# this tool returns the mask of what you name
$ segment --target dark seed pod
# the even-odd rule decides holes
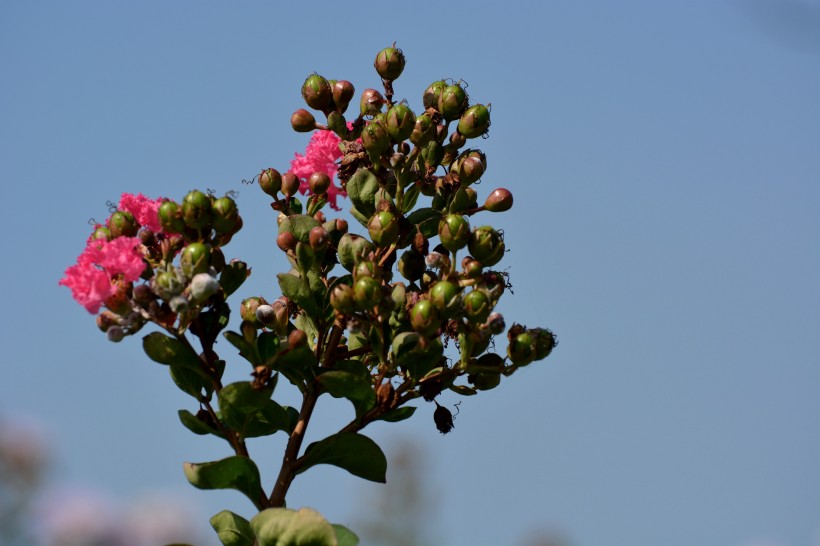
[[[535,352],[534,341],[530,333],[524,332],[519,334],[512,339],[508,346],[508,355],[510,359],[515,365],[524,366],[531,363],[535,358]]]
[[[390,409],[395,405],[396,399],[395,389],[390,381],[383,383],[377,388],[376,395],[378,406],[383,409]]]
[[[288,336],[288,347],[291,349],[295,349],[301,347],[306,346],[308,341],[308,336],[304,331],[297,329],[293,329]]]
[[[549,329],[541,328],[536,328],[528,331],[534,340],[535,356],[536,361],[546,358],[552,351],[557,344],[557,341],[554,334]]]
[[[437,429],[443,434],[450,432],[454,427],[453,417],[451,412],[446,407],[442,406],[435,402],[437,407],[434,413],[434,419]]]
[[[406,279],[411,282],[415,282],[416,280],[420,279],[425,269],[425,261],[423,255],[415,249],[410,249],[404,252],[398,262],[398,269],[400,274]]]

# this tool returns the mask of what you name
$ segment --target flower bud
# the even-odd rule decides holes
[[[490,331],[494,335],[498,335],[502,333],[506,328],[505,322],[503,316],[499,313],[494,313],[490,314],[487,320],[487,325]]]
[[[346,110],[355,93],[354,87],[352,83],[346,80],[339,80],[334,83],[332,87],[332,92],[333,100],[339,113],[343,114]]]
[[[419,300],[413,307],[410,312],[410,321],[412,328],[424,337],[430,337],[434,336],[440,327],[441,323],[441,317],[436,307],[428,300]]]
[[[327,127],[343,140],[347,139],[348,135],[347,121],[341,113],[334,111],[327,116]]]
[[[354,296],[353,288],[346,284],[338,284],[332,289],[330,296],[330,302],[332,307],[338,312],[344,314],[350,314],[356,310],[356,303]]]
[[[289,322],[288,300],[286,297],[282,296],[271,304],[274,314],[274,321],[270,326],[278,335],[283,336],[287,333]]]
[[[398,262],[398,269],[400,274],[406,279],[411,282],[415,282],[416,280],[420,279],[425,269],[425,259],[421,253],[414,249],[410,249],[402,254]]]
[[[259,176],[259,183],[260,187],[264,192],[272,197],[276,197],[282,186],[282,175],[275,169],[269,168],[262,171]]]
[[[325,78],[315,73],[307,77],[304,83],[301,90],[303,98],[308,106],[316,110],[322,110],[331,103],[333,99],[331,86]]]
[[[318,195],[325,194],[331,186],[331,180],[327,173],[319,171],[321,172],[314,172],[308,179],[308,185],[312,193]]]
[[[436,126],[432,119],[428,114],[424,113],[416,117],[414,128],[409,136],[410,142],[417,146],[424,146],[435,137],[436,131]]]
[[[212,205],[210,197],[198,190],[193,190],[184,197],[182,205],[182,217],[186,226],[193,229],[202,229],[209,225],[211,221],[211,213]]]
[[[298,177],[294,174],[290,172],[287,172],[282,175],[281,182],[281,190],[284,195],[288,197],[293,197],[299,191],[301,183]]]
[[[254,324],[258,324],[256,312],[261,305],[267,305],[266,300],[262,297],[250,297],[243,300],[240,305],[240,316],[243,320]]]
[[[388,111],[386,117],[386,128],[390,136],[394,142],[401,142],[407,139],[413,133],[416,122],[416,117],[413,111],[405,104],[401,103],[396,103]]]
[[[377,72],[383,80],[396,80],[401,74],[405,65],[405,58],[401,50],[394,47],[389,47],[382,50],[378,53],[374,62],[374,66]]]
[[[309,234],[309,245],[313,250],[318,252],[327,248],[330,242],[330,235],[324,227],[320,226],[313,227]]]
[[[308,341],[308,336],[303,330],[295,329],[289,333],[287,341],[289,349],[295,349],[301,347],[306,346]]]
[[[368,88],[362,94],[360,101],[360,113],[364,116],[370,115],[371,116],[378,114],[385,103],[386,102],[383,96],[377,90]]]
[[[453,84],[446,87],[441,93],[438,103],[438,110],[446,121],[452,121],[459,118],[467,107],[469,101],[466,91],[458,84]]]
[[[552,351],[557,344],[557,341],[554,334],[549,329],[541,328],[536,328],[527,331],[534,339],[535,360],[540,360],[546,358]]]
[[[361,138],[365,148],[372,161],[376,163],[374,159],[379,157],[390,148],[390,139],[386,129],[382,123],[374,120],[363,129]]]
[[[479,104],[475,104],[467,109],[461,116],[458,123],[458,132],[468,138],[476,138],[481,136],[488,130],[490,123],[490,114],[489,110],[485,105]]]
[[[372,277],[361,277],[355,283],[353,287],[353,294],[355,302],[360,309],[369,310],[378,305],[382,298],[381,282]]]
[[[481,178],[486,170],[486,155],[479,150],[467,149],[458,156],[451,166],[451,171],[457,174],[460,182],[464,185],[472,184]]]
[[[484,204],[485,209],[491,212],[503,212],[509,210],[513,204],[513,197],[510,191],[504,188],[498,188],[491,193],[487,198]]]
[[[465,317],[473,323],[477,325],[482,324],[486,321],[492,309],[489,297],[482,290],[473,290],[464,296],[463,305]]]
[[[167,301],[183,291],[184,287],[184,279],[181,279],[175,270],[169,271],[159,271],[150,281],[151,290],[158,296]]]
[[[200,242],[191,242],[182,251],[180,255],[180,265],[183,273],[187,278],[192,279],[196,274],[207,272],[211,265],[211,255],[209,246]]]
[[[377,280],[381,280],[381,271],[378,265],[373,260],[362,260],[357,262],[352,272],[354,280],[366,277],[371,277]]]
[[[534,342],[532,336],[526,331],[519,334],[511,340],[508,346],[508,355],[510,359],[515,365],[524,366],[532,362],[535,358]]]
[[[352,272],[356,264],[362,256],[366,256],[375,250],[373,244],[365,238],[361,236],[349,233],[345,233],[340,239],[338,245],[338,253],[339,263],[347,270]]]
[[[439,235],[442,245],[447,249],[454,252],[464,247],[470,239],[470,228],[468,220],[463,216],[459,214],[448,214],[439,222]]]
[[[219,233],[235,233],[239,220],[238,208],[235,201],[227,195],[214,201],[212,205],[212,217],[214,229]]]
[[[219,284],[216,278],[212,275],[208,273],[198,273],[191,279],[191,295],[196,302],[203,302],[219,291]]]
[[[483,268],[482,264],[470,256],[466,256],[462,261],[462,268],[464,277],[471,279],[478,278],[482,273]]]
[[[123,329],[119,326],[112,326],[106,330],[107,339],[112,342],[119,342],[125,337],[125,333]]]
[[[444,319],[448,319],[454,316],[459,309],[461,302],[459,297],[460,289],[457,284],[449,281],[442,280],[435,283],[430,290],[430,301],[438,310]]]
[[[447,83],[442,80],[434,82],[424,91],[423,98],[423,104],[425,109],[428,109],[432,108],[438,110],[439,106],[439,100],[443,91],[447,88]]]
[[[108,225],[112,239],[122,236],[127,237],[135,237],[139,230],[140,226],[134,217],[130,212],[118,210],[112,214],[109,220]]]
[[[297,132],[305,133],[313,131],[316,127],[315,117],[308,111],[304,109],[298,109],[291,115],[291,124],[293,129]]]
[[[281,232],[277,237],[277,245],[283,252],[294,251],[298,242],[295,236],[290,232]]]
[[[371,218],[368,224],[368,231],[372,240],[377,246],[386,247],[396,242],[398,238],[399,227],[398,222],[394,214],[388,211],[381,211],[375,213]]]
[[[102,240],[107,241],[111,239],[112,237],[110,229],[106,226],[102,225],[95,226],[95,228],[90,238],[92,240]]]
[[[487,267],[494,265],[500,261],[504,254],[505,250],[505,245],[500,235],[495,229],[490,226],[481,226],[474,230],[469,240],[468,247],[471,255],[477,260]]]

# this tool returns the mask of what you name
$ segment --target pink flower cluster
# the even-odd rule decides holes
[[[312,135],[304,155],[296,153],[290,165],[290,171],[300,179],[301,183],[300,191],[303,195],[308,189],[308,178],[315,172],[324,172],[333,179],[338,169],[337,161],[343,156],[339,147],[340,139],[334,132],[327,130],[318,130]],[[340,210],[336,200],[340,194],[343,198],[347,195],[345,191],[332,183],[328,191],[328,200],[331,207],[335,210]]]
[[[73,298],[90,312],[96,314],[107,299],[116,293],[118,281],[133,282],[139,278],[145,267],[141,243],[139,237],[118,237],[111,240],[89,238],[83,251],[78,258],[76,264],[67,268],[59,284],[67,287],[71,290]],[[130,212],[141,226],[157,233],[162,232],[158,216],[158,209],[163,199],[152,200],[140,193],[134,194],[122,193],[118,210]]]

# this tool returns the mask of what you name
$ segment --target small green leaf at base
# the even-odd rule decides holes
[[[335,532],[338,546],[358,546],[359,542],[359,537],[354,533],[345,527],[339,524],[331,524]]]
[[[339,433],[308,445],[303,458],[303,463],[297,472],[298,474],[317,464],[330,464],[341,468],[358,477],[380,483],[386,483],[386,471],[387,463],[385,455],[376,443],[366,436],[356,433]]]
[[[239,456],[232,456],[215,462],[197,463],[184,463],[183,469],[187,479],[195,487],[206,490],[215,489],[235,489],[246,495],[258,509],[261,509],[260,498],[263,494],[259,472],[254,462],[250,458]]]
[[[250,520],[250,525],[257,538],[258,546],[339,546],[343,543],[338,542],[335,530],[327,520],[314,510],[306,508],[295,510],[283,508],[271,508],[262,511]]]
[[[211,525],[217,533],[219,539],[223,546],[252,546],[255,538],[253,531],[249,522],[243,518],[225,509],[214,516],[210,520]]]

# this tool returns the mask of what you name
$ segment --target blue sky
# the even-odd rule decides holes
[[[409,59],[395,92],[417,109],[425,86],[443,76],[466,80],[473,100],[494,105],[490,138],[480,143],[490,166],[480,188],[508,187],[517,198],[513,212],[491,218],[505,230],[515,294],[501,301],[506,320],[551,327],[561,344],[550,359],[531,366],[486,395],[464,400],[453,433],[442,437],[432,425],[432,408],[424,405],[411,422],[368,430],[380,442],[407,436],[431,455],[423,479],[436,494],[439,515],[432,523],[437,543],[448,546],[514,544],[534,529],[558,529],[578,545],[820,545],[820,363],[816,340],[820,322],[820,4],[816,1],[631,1],[378,4],[227,2],[4,2],[0,8],[0,163],[3,167],[4,301],[0,416],[29,416],[45,423],[54,449],[54,483],[89,483],[125,500],[150,489],[169,489],[191,498],[205,519],[225,506],[250,516],[251,507],[238,494],[194,491],[184,481],[180,463],[220,458],[228,453],[217,441],[192,436],[176,420],[176,411],[191,404],[141,352],[138,338],[111,345],[57,280],[81,251],[91,217],[102,220],[123,191],[179,199],[190,189],[236,190],[245,228],[225,250],[255,268],[242,293],[277,297],[274,274],[287,267],[274,242],[275,219],[259,189],[239,183],[267,166],[283,169],[308,138],[289,129],[289,114],[302,105],[298,90],[307,73],[351,80],[359,90],[379,85],[371,64],[377,51],[395,41]],[[299,477],[288,503],[317,507],[332,521],[352,522],[376,489],[332,467]],[[346,422],[345,405],[317,412],[315,438]],[[250,446],[262,460],[278,461],[282,439]],[[232,373],[237,381],[248,372],[237,362]],[[273,463],[262,476],[274,480]]]

